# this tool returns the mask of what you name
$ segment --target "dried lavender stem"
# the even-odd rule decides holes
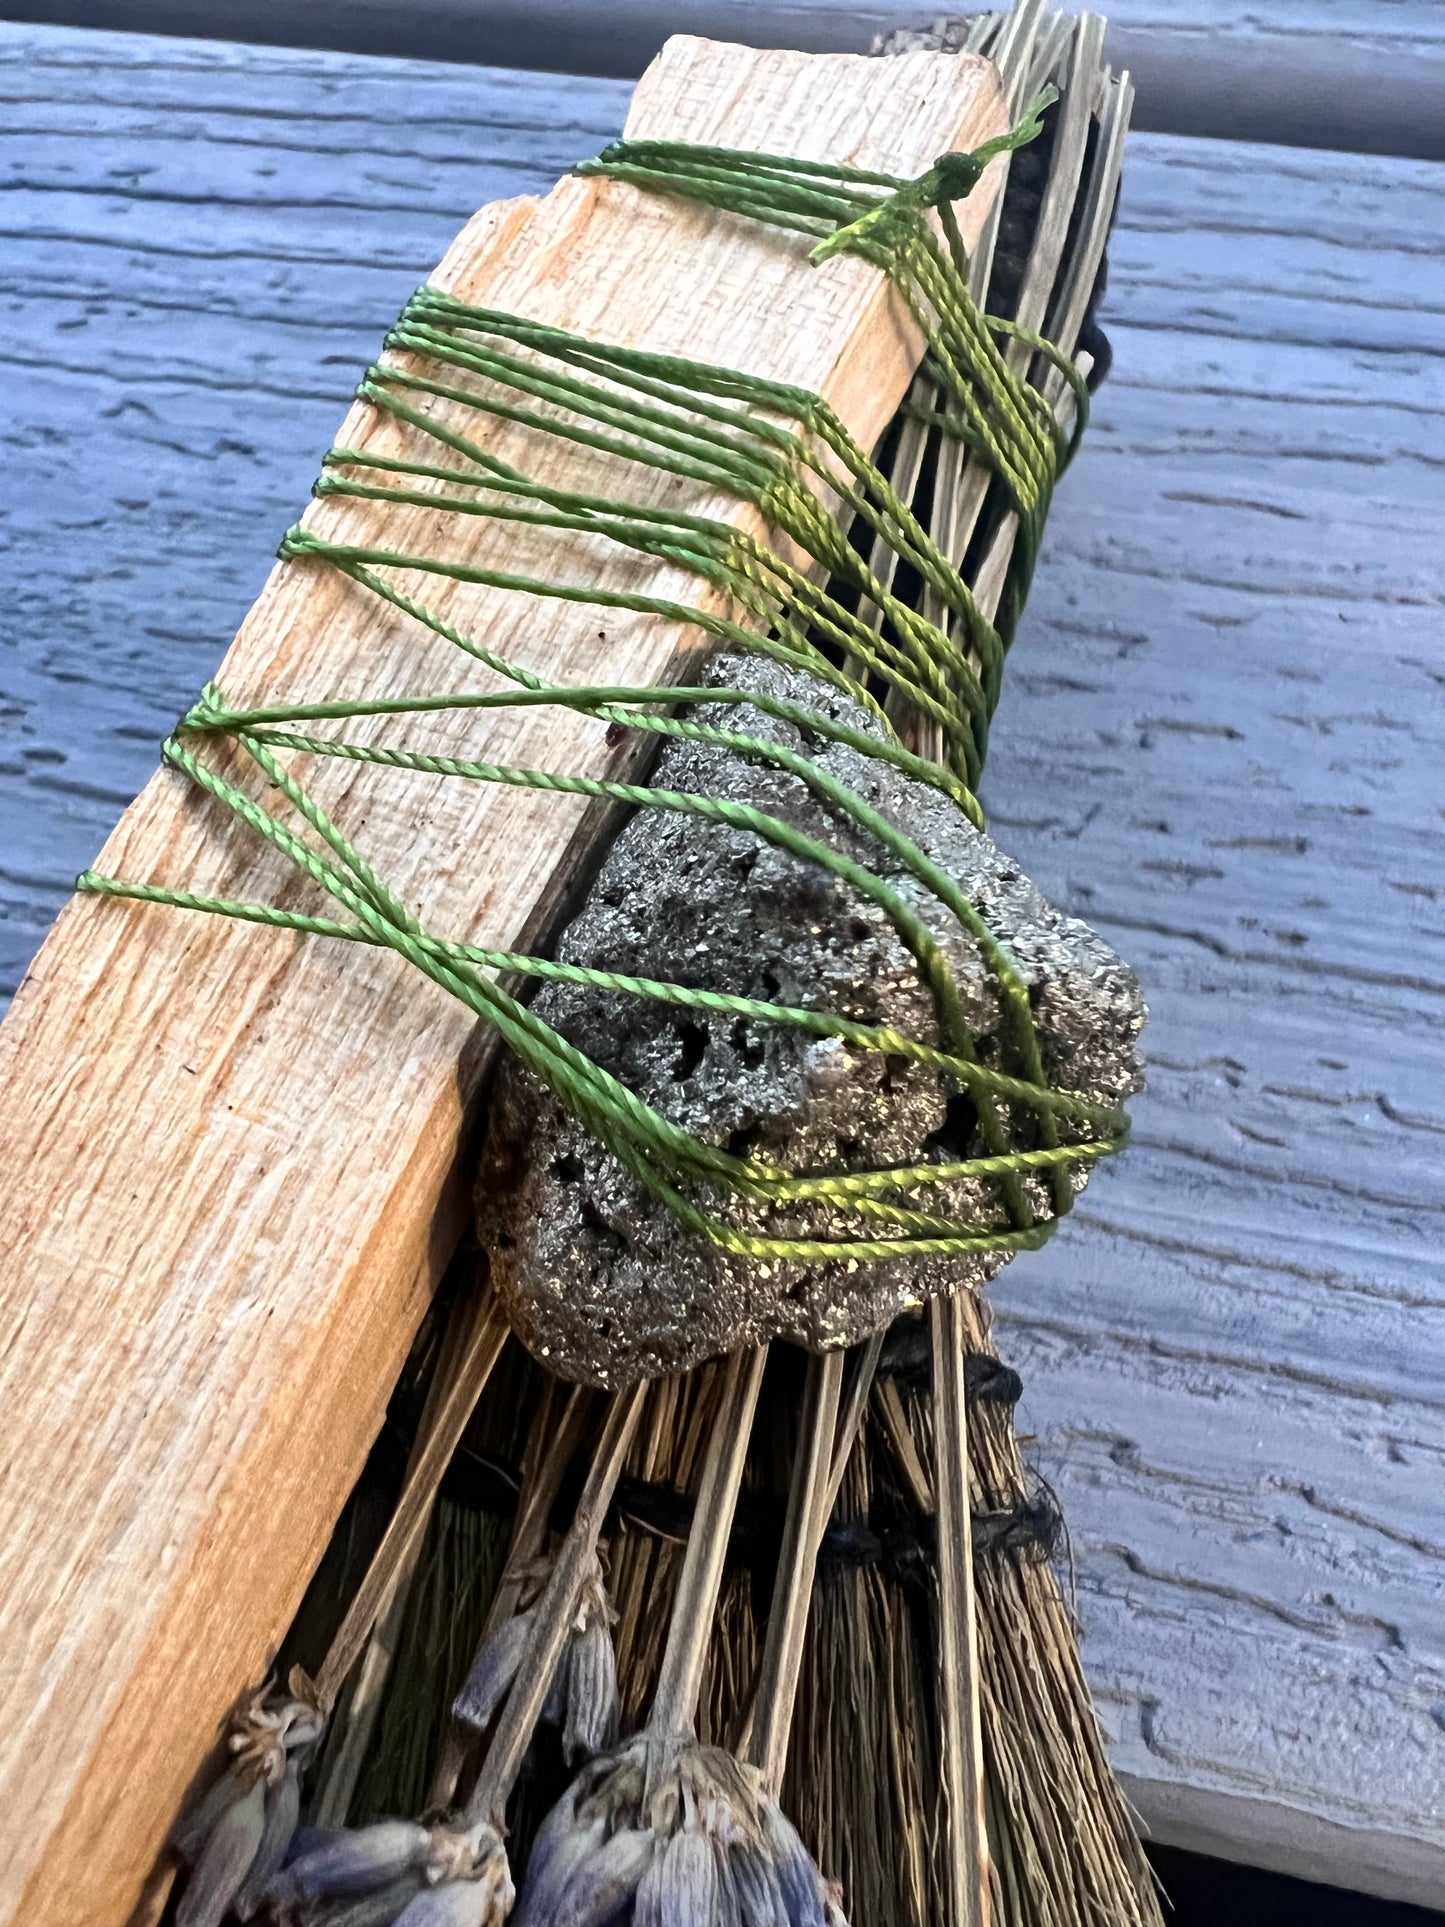
[[[556,1381],[548,1379],[531,1428],[523,1464],[521,1490],[511,1546],[472,1663],[498,1628],[516,1612],[522,1581],[522,1569],[539,1554],[545,1539],[548,1517],[579,1441],[590,1394],[582,1387],[572,1387],[559,1423],[552,1422]],[[428,1808],[449,1807],[474,1740],[456,1719],[449,1719],[428,1795]]]
[[[940,1765],[943,1799],[944,1887],[947,1927],[991,1927],[991,1881],[985,1807],[980,1674],[968,1461],[965,1365],[967,1343],[960,1298],[947,1293],[930,1303],[935,1440],[934,1493],[937,1521],[938,1648],[941,1730]],[[938,726],[928,723],[918,730],[921,752],[942,760]],[[885,1399],[897,1400],[896,1386],[884,1386]]]
[[[886,1334],[880,1330],[861,1347],[847,1397],[843,1402],[838,1420],[827,1484],[827,1498],[823,1511],[824,1529],[835,1507],[847,1466],[866,1412]]]
[[[942,1777],[944,1797],[945,1893],[950,1927],[990,1927],[991,1886],[985,1813],[980,1694],[968,1468],[964,1332],[960,1299],[947,1294],[933,1301],[931,1308],[935,1426],[935,1487],[937,1506],[940,1701],[942,1721]]]
[[[399,1639],[410,1592],[406,1583],[414,1568],[423,1533],[418,1532],[378,1611],[375,1625],[365,1644],[353,1689],[331,1724],[309,1815],[310,1823],[320,1827],[344,1826],[366,1757]]]
[[[399,1640],[424,1535],[435,1507],[435,1491],[419,1528],[403,1556],[398,1559],[352,1680],[352,1689],[335,1712],[327,1736],[310,1813],[311,1824],[326,1827],[344,1825],[365,1760]],[[459,1293],[452,1308],[406,1470],[407,1479],[413,1473],[430,1434],[439,1407],[468,1354],[470,1342],[486,1313],[487,1297],[484,1288]]]
[[[584,1420],[592,1396],[587,1387],[572,1386],[560,1418],[554,1422],[552,1412],[553,1381],[539,1408],[534,1439],[529,1439],[511,1545],[479,1646],[517,1611],[523,1579],[523,1568],[541,1553],[546,1537],[549,1517],[569,1465],[581,1441]]]
[[[443,1475],[507,1339],[509,1326],[494,1297],[489,1297],[486,1312],[478,1322],[422,1438],[390,1522],[315,1679],[315,1689],[322,1708],[329,1711],[387,1601],[397,1577],[419,1543]]]
[[[845,1353],[837,1351],[809,1358],[807,1384],[784,1533],[775,1582],[747,1756],[760,1770],[768,1790],[778,1793],[784,1772],[818,1553],[833,1501],[831,1477],[837,1452],[836,1435]]]
[[[598,1538],[638,1420],[647,1389],[646,1381],[613,1396],[572,1524],[563,1541],[536,1610],[536,1616],[518,1676],[502,1712],[480,1776],[464,1811],[466,1825],[485,1819],[500,1827],[504,1822],[505,1805],[544,1704],[567,1637],[583,1581],[596,1555]]]
[[[936,1509],[932,1482],[919,1452],[909,1420],[895,1384],[886,1382],[877,1387],[875,1406],[885,1437],[894,1456],[896,1467],[908,1490],[910,1498],[917,1511],[925,1517],[932,1517]]]
[[[727,1361],[704,1464],[684,1561],[678,1582],[660,1674],[649,1721],[649,1730],[659,1738],[688,1738],[694,1733],[696,1709],[730,1534],[767,1353],[765,1347],[736,1353]]]
[[[860,1347],[852,1379],[838,1417],[825,1493],[820,1503],[819,1542],[836,1505],[848,1464],[866,1414],[886,1333],[880,1330]],[[745,1757],[756,1760],[754,1736],[761,1696],[761,1687],[747,1713],[739,1741],[739,1751]],[[796,1699],[797,1681],[795,1677],[792,1689],[792,1701]],[[791,1731],[791,1700],[787,1729]],[[815,1570],[817,1553],[815,1548],[813,1564]]]

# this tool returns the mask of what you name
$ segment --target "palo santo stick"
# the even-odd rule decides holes
[[[470,1092],[486,1055],[461,1008],[394,957],[140,904],[82,899],[65,910],[0,1031],[0,1166],[7,1174],[0,1386],[13,1461],[0,1512],[0,1807],[8,1815],[0,1919],[105,1927],[124,1920],[222,1715],[267,1663],[381,1421],[386,1397],[456,1231],[445,1193]],[[889,284],[861,259],[809,266],[805,240],[613,183],[568,179],[546,198],[484,209],[452,247],[435,280],[459,294],[574,330],[733,366],[821,391],[868,447],[901,401],[919,344]],[[1004,132],[1007,116],[993,69],[971,59],[919,53],[888,61],[746,50],[674,39],[640,84],[627,134],[788,150],[916,176],[939,154]],[[383,797],[341,766],[314,774],[317,796],[430,927],[461,940],[522,947],[545,927],[590,829],[578,801],[391,772]],[[275,571],[219,674],[233,701],[475,687],[476,667],[335,573],[293,563]],[[698,655],[697,635],[647,616],[613,615],[459,583],[434,597],[447,617],[553,679],[666,680]],[[159,774],[127,813],[101,859],[105,870],[216,894],[272,900],[284,880],[278,860],[171,774]],[[538,709],[490,732],[489,753],[517,762],[616,777],[632,768],[593,719]],[[329,502],[308,511],[312,527],[426,552],[431,512]],[[540,481],[607,489],[606,457],[519,446],[516,428],[496,440]],[[636,556],[594,559],[607,585],[696,595],[693,579]],[[459,537],[495,566],[528,572],[540,533],[485,524]],[[412,433],[357,406],[341,438],[386,453]],[[960,211],[969,245],[989,204],[991,180]],[[747,512],[698,492],[686,507],[748,524]]]
[[[945,1894],[951,1927],[990,1927],[991,1889],[985,1810],[980,1684],[968,1466],[963,1307],[957,1297],[945,1294],[930,1305],[935,1423],[935,1482],[938,1534],[938,1653],[944,1823]]]
[[[748,1757],[761,1770],[766,1788],[776,1797],[783,1775],[818,1553],[833,1501],[831,1481],[845,1353],[838,1351],[810,1358],[792,1482],[769,1619]]]

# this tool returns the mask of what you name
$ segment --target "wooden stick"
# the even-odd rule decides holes
[[[937,1514],[940,1693],[946,1870],[945,1893],[951,1927],[990,1927],[991,1885],[985,1811],[981,1714],[968,1468],[965,1372],[966,1343],[957,1297],[945,1294],[931,1304]]]
[[[465,1195],[446,1190],[469,1100],[488,1056],[463,1009],[396,957],[152,906],[81,898],[64,911],[0,1031],[0,1167],[6,1174],[0,1385],[11,1462],[0,1508],[0,1809],[7,1814],[0,1920],[122,1922],[225,1710],[266,1667],[382,1420],[386,1398],[458,1229]],[[822,392],[865,447],[901,401],[920,343],[889,283],[856,257],[809,266],[807,239],[612,182],[568,178],[547,197],[486,208],[457,239],[434,279],[461,295],[581,332],[735,366]],[[628,134],[787,150],[916,176],[944,149],[975,146],[1008,120],[993,70],[967,57],[921,54],[894,60],[756,52],[678,38],[639,85]],[[599,827],[580,801],[390,771],[377,788],[341,764],[306,772],[316,796],[428,925],[453,938],[521,948],[543,933]],[[241,702],[476,687],[477,666],[335,572],[295,562],[277,567],[220,671],[221,688]],[[455,583],[432,596],[448,618],[552,680],[663,681],[697,664],[702,639],[679,625]],[[297,886],[278,858],[165,772],[132,805],[99,861],[105,870],[215,894],[272,900]],[[488,731],[489,755],[601,777],[631,774],[635,748],[609,744],[602,724],[564,710],[532,710]],[[639,470],[511,426],[494,446],[543,482],[646,496]],[[307,510],[319,532],[427,552],[439,539],[430,511],[331,501]],[[458,559],[546,575],[545,532],[479,524],[445,537]],[[695,578],[647,557],[598,559],[603,585],[708,600]],[[357,404],[341,435],[380,454],[405,451],[414,432]],[[674,504],[755,528],[753,512],[667,477],[654,481]],[[970,245],[989,203],[990,181],[961,210]],[[443,721],[436,747],[463,747]]]
[[[836,1435],[845,1354],[841,1350],[810,1358],[796,1458],[768,1625],[747,1757],[760,1769],[766,1786],[776,1795],[782,1783],[818,1554],[833,1499],[831,1475],[837,1451]]]
[[[645,1382],[614,1395],[569,1532],[562,1543],[540,1599],[516,1681],[504,1705],[481,1773],[466,1806],[467,1824],[486,1818],[504,1829],[506,1803],[549,1692],[558,1661],[566,1643],[581,1587],[596,1556],[598,1539],[647,1391]]]

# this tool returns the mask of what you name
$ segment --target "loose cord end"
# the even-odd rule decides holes
[[[989,163],[1000,153],[1012,152],[1034,140],[1042,132],[1042,114],[1060,97],[1052,82],[1043,89],[1014,129],[971,150],[943,153],[924,174],[907,183],[856,220],[838,229],[812,249],[809,259],[816,267],[840,252],[857,252],[872,248],[892,249],[904,238],[914,215],[953,204],[971,194]]]

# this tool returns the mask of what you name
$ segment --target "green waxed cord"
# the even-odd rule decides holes
[[[1024,980],[967,895],[897,825],[808,754],[809,743],[840,743],[930,786],[981,829],[975,792],[1007,646],[955,566],[820,396],[743,372],[582,338],[424,286],[409,301],[357,395],[396,427],[387,456],[340,445],[328,451],[314,493],[322,503],[377,502],[432,511],[439,529],[489,518],[557,536],[559,572],[530,576],[451,556],[439,536],[424,553],[340,539],[313,518],[287,532],[279,553],[296,567],[332,567],[505,684],[458,694],[235,706],[211,684],[165,745],[164,760],[272,846],[337,907],[329,916],[85,872],[79,888],[395,951],[491,1025],[628,1170],[704,1238],[760,1264],[956,1256],[1037,1246],[1072,1200],[1070,1170],[1117,1150],[1128,1130],[1124,1113],[1048,1085]],[[934,997],[937,1038],[919,1038],[829,1012],[445,940],[428,933],[298,777],[308,758],[610,801],[718,822],[828,871],[889,919]],[[1088,397],[1075,370],[1049,343],[975,309],[952,202],[972,190],[991,157],[1034,136],[1047,96],[1013,132],[967,155],[946,155],[914,183],[858,169],[671,143],[618,143],[577,170],[703,201],[814,237],[816,264],[851,251],[892,276],[920,325],[941,401],[929,425],[961,439],[998,478],[1020,525],[1008,601],[1020,604],[1052,486],[1081,432]],[[976,1105],[982,1154],[875,1171],[796,1172],[692,1138],[549,1026],[505,986],[525,980],[579,984],[678,1008],[764,1021],[927,1065]],[[754,806],[716,797],[349,738],[319,727],[373,718],[521,711],[559,705],[611,729],[708,744],[799,780],[913,892],[905,895],[870,863]],[[865,710],[867,730],[808,705],[727,686],[555,685],[441,616],[425,599],[430,577],[654,616],[811,675]],[[487,442],[499,422],[755,506],[777,547],[713,515],[546,485],[501,458]],[[980,1061],[944,951],[914,902],[921,891],[951,917],[990,971],[1004,1015],[1010,1067]],[[703,601],[603,587],[572,538],[667,562],[699,581]],[[998,349],[996,335],[1015,335],[1062,373],[1076,403],[1072,435]],[[764,1235],[725,1214],[728,1195],[762,1206],[825,1205],[828,1236]],[[880,540],[928,595],[933,620],[876,574],[865,558]],[[986,1222],[956,1219],[939,1187],[980,1181],[994,1200]],[[803,749],[726,723],[736,708],[792,726]],[[898,732],[904,724],[933,731],[941,760],[920,756]],[[216,737],[233,746],[222,770],[203,756]],[[249,764],[267,801],[242,787]]]
[[[842,251],[859,251],[868,244],[890,251],[908,240],[917,214],[935,209],[941,215],[955,263],[962,268],[963,246],[951,211],[953,202],[966,198],[979,182],[990,160],[1034,140],[1042,130],[1042,113],[1059,98],[1057,87],[1046,86],[1017,127],[971,151],[945,153],[915,181],[901,183],[889,197],[814,247],[811,258],[817,264]]]

